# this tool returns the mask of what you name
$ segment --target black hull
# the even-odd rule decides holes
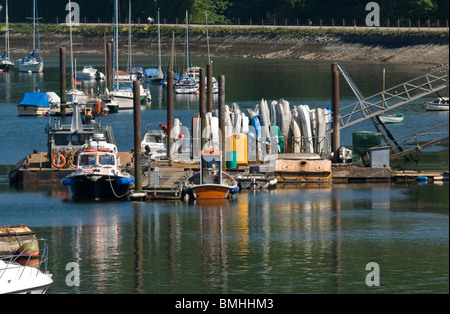
[[[72,176],[73,184],[69,186],[73,199],[96,200],[116,200],[126,198],[130,189],[130,185],[126,184],[120,184],[116,177],[104,176],[86,176]]]

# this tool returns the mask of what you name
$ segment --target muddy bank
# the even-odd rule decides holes
[[[347,61],[351,60],[396,63],[412,63],[436,66],[449,63],[449,51],[448,36],[416,36],[411,34],[386,36],[374,35],[347,35],[326,34],[322,35],[307,35],[288,38],[266,35],[250,35],[210,36],[210,52],[212,57],[287,59],[320,60],[333,61]],[[74,36],[73,44],[75,56],[104,56],[104,38],[99,36],[79,36]],[[41,40],[41,48],[44,56],[56,56],[60,47],[70,48],[68,36],[64,35],[42,35]],[[153,35],[133,38],[133,55],[155,57],[157,53],[157,37]],[[19,58],[27,54],[31,49],[32,42],[29,36],[15,34],[10,40],[11,54],[14,58]],[[190,36],[191,56],[196,57],[207,57],[207,45],[206,36],[202,35]],[[185,53],[185,37],[180,35],[175,38],[175,53],[177,57],[183,57]],[[162,49],[163,57],[169,57],[171,53],[172,37],[161,37]],[[126,37],[120,37],[120,43],[121,55],[125,55],[127,50],[125,46],[128,41]]]

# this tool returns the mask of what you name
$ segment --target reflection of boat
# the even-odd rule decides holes
[[[210,148],[201,152],[201,163],[200,172],[195,174],[188,179],[185,186],[185,190],[186,194],[195,199],[224,199],[229,197],[238,192],[239,188],[235,180],[227,173],[221,170],[222,168],[222,161],[221,150]]]
[[[380,115],[378,116],[381,121],[381,122],[386,123],[401,123],[404,121],[404,117],[402,113],[398,113],[400,114],[390,115]]]
[[[21,251],[11,255],[0,255],[0,294],[41,294],[45,293],[53,281],[52,275],[47,272],[48,251],[48,247],[44,240],[42,249],[38,251],[38,257],[25,256]]]
[[[423,106],[426,111],[449,111],[449,97],[440,97],[430,102],[424,102]]]
[[[161,130],[154,130],[149,128],[149,126],[146,126],[145,134],[143,139],[141,142],[141,148],[144,153],[148,151],[152,154],[151,157],[152,159],[156,159],[167,156],[166,141],[166,134]]]
[[[134,177],[120,169],[121,164],[116,145],[107,142],[102,134],[95,134],[92,140],[80,150],[78,158],[77,170],[60,181],[64,186],[68,186],[74,199],[91,199],[95,200],[112,199],[121,199],[127,196],[131,185],[134,181]]]
[[[84,66],[82,70],[80,71],[75,71],[76,79],[85,80],[103,80],[105,79],[105,75],[101,72],[100,72],[95,68],[92,66]]]
[[[46,93],[34,92],[29,92],[25,93],[21,101],[17,107],[19,116],[42,116],[46,112],[52,108],[49,102],[48,96]]]

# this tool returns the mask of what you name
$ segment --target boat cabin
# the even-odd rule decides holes
[[[202,151],[201,154],[201,159],[200,180],[200,184],[222,184],[222,174],[221,176],[222,168],[222,157],[220,149],[209,148]]]

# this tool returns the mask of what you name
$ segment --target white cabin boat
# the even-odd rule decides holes
[[[449,97],[440,97],[430,102],[424,102],[424,104],[423,106],[426,111],[449,111]]]
[[[76,74],[76,79],[85,80],[105,80],[105,75],[101,72],[100,72],[95,68],[92,66],[84,66],[82,70],[80,71],[76,71],[75,76]]]

